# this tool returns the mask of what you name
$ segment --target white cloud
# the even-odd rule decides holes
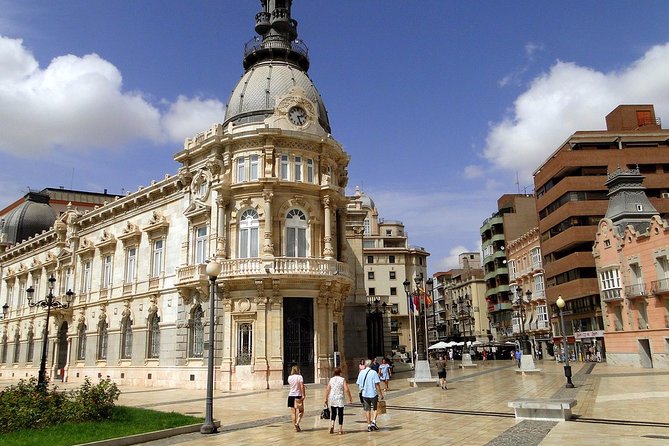
[[[669,111],[669,43],[652,48],[626,69],[604,73],[572,63],[557,61],[548,72],[534,79],[529,88],[516,99],[511,116],[492,126],[487,137],[485,156],[495,167],[520,172],[522,184],[531,183],[532,172],[570,135],[579,130],[595,130],[605,128],[605,116],[619,104],[632,103],[654,103],[657,116],[667,115]]]
[[[482,177],[484,175],[484,171],[483,170],[480,166],[476,165],[469,165],[465,167],[464,172],[464,177],[467,179],[473,179]]]
[[[171,141],[183,141],[185,138],[194,136],[195,134],[211,127],[211,125],[218,122],[222,122],[224,115],[224,105],[218,100],[194,98],[195,99],[189,99],[183,96],[179,96],[176,102],[170,105],[168,110],[163,117],[162,123]]]
[[[121,73],[114,65],[95,54],[82,56],[66,55],[54,58],[46,68],[41,68],[31,52],[24,46],[22,40],[0,36],[0,151],[28,157],[46,153],[55,148],[76,149],[114,148],[138,140],[183,142],[184,136],[191,136],[197,130],[202,130],[217,121],[223,121],[222,104],[216,100],[190,99],[180,96],[174,104],[168,105],[168,112],[163,118],[159,109],[145,99],[142,93],[123,91]]]

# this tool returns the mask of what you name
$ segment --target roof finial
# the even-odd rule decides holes
[[[309,63],[307,55],[308,50],[303,42],[297,41],[297,21],[291,18],[292,0],[261,0],[262,10],[255,15],[255,30],[258,36],[246,44],[244,60],[244,68],[247,69],[255,63],[266,60],[284,60],[296,63],[303,71],[308,71]]]

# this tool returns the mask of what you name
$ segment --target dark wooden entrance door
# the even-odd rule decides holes
[[[299,365],[305,383],[314,383],[314,347],[313,300],[310,298],[285,298],[283,302],[284,318],[283,324],[284,334],[284,384],[286,384],[292,365]]]

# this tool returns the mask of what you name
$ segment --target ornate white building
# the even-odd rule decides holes
[[[340,352],[344,365],[352,366],[366,354],[365,294],[362,265],[363,210],[359,201],[345,197],[349,157],[332,137],[325,105],[307,73],[309,64],[306,47],[297,42],[297,22],[291,18],[291,1],[266,0],[256,18],[257,37],[247,44],[244,57],[245,72],[230,96],[224,121],[188,140],[174,158],[181,166],[177,173],[84,213],[72,206],[56,218],[51,228],[26,240],[0,246],[0,302],[4,296],[8,312],[0,324],[0,376],[20,378],[37,375],[47,310],[27,305],[27,289],[32,286],[39,301],[49,293],[50,276],[56,278],[53,293],[59,301],[71,290],[75,295],[69,308],[52,310],[49,326],[47,372],[52,379],[79,381],[87,377],[108,376],[122,384],[203,388],[206,381],[209,293],[205,264],[212,257],[224,266],[216,281],[215,346],[216,389],[261,389],[282,387],[291,364],[299,364],[307,382],[326,382],[333,366],[334,352]]]

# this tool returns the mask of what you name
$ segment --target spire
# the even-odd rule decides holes
[[[305,44],[297,39],[297,21],[291,18],[291,12],[292,0],[260,0],[262,10],[255,15],[255,30],[258,35],[249,41],[245,46],[243,65],[246,70],[259,62],[271,60],[284,61],[295,64],[305,72],[309,69],[308,50]]]

